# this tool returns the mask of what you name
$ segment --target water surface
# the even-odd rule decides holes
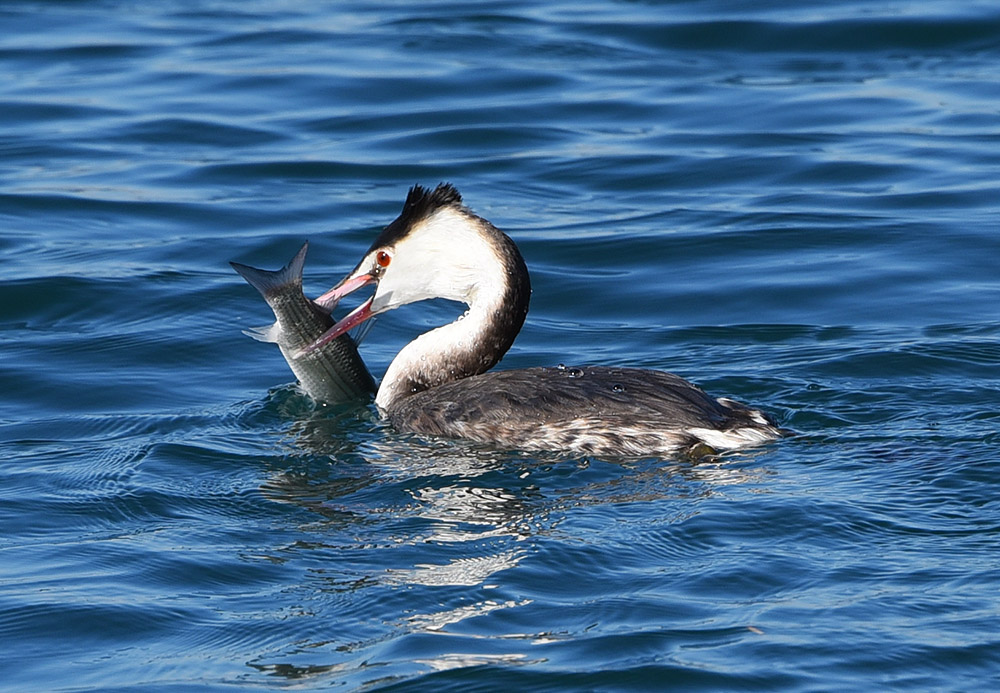
[[[546,3],[7,3],[0,10],[0,474],[0,685],[11,690],[248,690],[282,688],[361,690],[986,690],[1000,683],[1000,485],[996,482],[1000,340],[1000,11],[991,3],[895,3],[566,2]],[[613,460],[530,454],[397,435],[368,407],[317,408],[297,390],[277,350],[240,334],[271,319],[266,305],[228,266],[229,259],[276,269],[308,238],[307,291],[315,296],[345,274],[400,208],[409,185],[453,181],[469,205],[515,238],[531,269],[534,293],[525,329],[501,367],[599,363],[670,369],[716,393],[756,404],[802,435],[755,451],[706,460]],[[416,333],[454,318],[462,307],[431,302],[382,316],[362,347],[377,376]]]

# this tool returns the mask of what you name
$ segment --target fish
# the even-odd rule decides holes
[[[315,401],[328,404],[338,404],[373,396],[377,388],[373,378],[361,357],[354,339],[348,334],[342,335],[320,349],[307,353],[301,353],[304,347],[316,341],[334,324],[331,314],[336,305],[321,305],[305,296],[302,286],[303,269],[309,244],[307,240],[289,263],[279,270],[273,271],[260,269],[236,262],[229,262],[235,271],[260,293],[274,313],[276,320],[272,325],[244,330],[245,334],[259,341],[277,344],[302,389]]]

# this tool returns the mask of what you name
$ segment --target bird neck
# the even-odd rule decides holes
[[[524,323],[530,298],[530,282],[525,264],[513,241],[500,234],[499,255],[502,260],[493,270],[498,275],[484,278],[469,295],[467,312],[455,321],[422,334],[403,348],[389,366],[376,395],[377,406],[388,411],[396,401],[411,395],[453,381],[485,372],[498,363],[510,347]],[[495,290],[485,291],[488,286],[495,286]]]

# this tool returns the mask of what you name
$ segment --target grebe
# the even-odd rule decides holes
[[[378,314],[421,299],[446,298],[467,304],[469,310],[454,322],[426,332],[404,347],[389,366],[374,400],[383,414],[397,430],[473,440],[510,449],[562,451],[603,456],[661,456],[708,446],[712,450],[736,449],[780,438],[784,432],[762,412],[726,398],[715,399],[680,377],[663,371],[596,366],[576,367],[542,367],[488,372],[507,352],[525,320],[530,296],[530,280],[524,260],[512,239],[464,206],[459,192],[451,184],[442,184],[432,191],[416,185],[410,190],[400,216],[381,232],[354,271],[315,302],[330,307],[346,295],[373,282],[375,293],[302,353],[315,349]]]

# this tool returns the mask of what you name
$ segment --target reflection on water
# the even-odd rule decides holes
[[[484,600],[473,604],[463,606],[429,615],[414,615],[406,619],[405,626],[408,628],[434,632],[443,630],[446,626],[460,622],[466,619],[481,616],[497,610],[522,606],[530,604],[530,600],[508,601]]]
[[[426,543],[451,544],[503,539],[519,542],[552,530],[558,521],[553,514],[573,506],[653,501],[668,498],[709,497],[729,485],[758,485],[772,473],[764,466],[752,466],[753,459],[767,455],[767,448],[699,458],[607,460],[536,454],[530,457],[460,440],[435,439],[396,433],[381,422],[372,406],[307,409],[298,401],[293,408],[283,407],[280,413],[297,415],[288,427],[291,461],[286,458],[261,489],[270,500],[295,504],[329,519],[357,522],[384,521],[394,517],[419,518],[404,534],[393,533],[397,544]],[[454,584],[479,584],[492,572],[511,566],[510,558],[519,552],[498,551],[509,559],[493,561],[493,571],[483,573],[482,562],[464,557],[470,572],[451,571]]]
[[[490,664],[513,664],[526,665],[543,661],[528,659],[523,653],[516,653],[500,655],[481,654],[468,654],[447,654],[431,659],[420,659],[414,660],[418,663],[427,665],[435,671],[443,671],[467,667],[482,666]]]
[[[534,557],[544,543],[565,541],[558,528],[566,516],[585,506],[637,506],[662,499],[705,499],[734,485],[765,486],[771,471],[754,461],[763,451],[720,458],[661,460],[605,460],[559,456],[528,457],[459,441],[428,439],[398,434],[382,424],[368,406],[317,410],[291,398],[281,399],[280,416],[293,414],[281,460],[261,489],[268,499],[308,510],[308,518],[297,525],[304,538],[289,549],[292,556],[311,565],[307,578],[315,591],[331,595],[351,593],[354,600],[381,602],[415,590],[440,591],[449,597],[412,600],[424,608],[404,607],[405,618],[375,625],[373,634],[297,643],[295,650],[270,659],[282,664],[257,662],[254,667],[285,678],[340,676],[389,643],[423,634],[438,636],[461,634],[488,615],[527,607],[533,601],[502,593],[511,580],[500,576]],[[523,654],[456,652],[454,643],[429,653],[426,644],[408,661],[436,671],[493,661],[526,662]],[[510,632],[508,638],[547,641],[546,633]],[[679,522],[688,517],[687,511],[656,521]]]
[[[526,552],[513,550],[482,556],[457,558],[443,564],[419,563],[409,570],[391,569],[387,571],[387,581],[397,580],[400,584],[415,585],[457,585],[472,586],[483,585],[493,574],[516,566],[524,556]]]

